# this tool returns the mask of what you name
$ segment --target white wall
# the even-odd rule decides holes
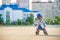
[[[17,19],[21,19],[22,21],[23,17],[23,12],[20,10],[14,10],[11,15],[11,21],[17,21]]]
[[[17,0],[11,0],[11,3],[16,3]]]
[[[29,0],[29,10],[32,10],[32,0]]]
[[[33,0],[33,2],[39,1],[40,2],[46,2],[50,1],[54,2],[54,0]]]
[[[6,23],[6,11],[9,11],[10,13],[10,22],[15,21],[17,21],[17,19],[21,19],[22,21],[23,17],[23,12],[20,10],[12,10],[12,9],[8,7],[4,9],[4,20]]]
[[[4,15],[3,13],[4,17],[4,22],[6,22],[6,12],[9,11],[10,13],[10,18],[11,20],[11,16],[12,10],[10,7],[8,7],[4,9]],[[10,22],[11,22],[12,21],[10,21]]]
[[[2,0],[0,0],[0,5],[2,5]]]
[[[23,18],[25,18],[30,15],[30,12],[24,12],[21,10],[12,10],[12,9],[8,7],[3,10],[0,10],[0,12],[3,16],[4,22],[6,22],[6,12],[9,11],[10,13],[10,22],[15,21],[17,21],[17,19],[23,20]],[[24,14],[25,14],[25,15],[24,16]]]
[[[21,7],[29,8],[29,0],[17,0],[17,4],[19,5],[19,7],[23,8]]]

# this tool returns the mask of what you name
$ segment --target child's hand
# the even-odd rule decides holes
[[[38,29],[38,26],[36,26],[36,29]]]
[[[46,29],[45,26],[44,29]]]
[[[37,26],[37,24],[34,25]]]

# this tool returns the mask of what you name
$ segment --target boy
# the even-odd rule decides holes
[[[36,29],[36,35],[39,35],[39,30],[43,30],[44,34],[47,35],[48,35],[48,34],[45,28],[46,27],[45,23],[42,19],[42,15],[41,14],[37,14],[37,19],[35,23]]]

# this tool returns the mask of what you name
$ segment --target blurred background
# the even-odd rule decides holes
[[[46,1],[42,0],[0,0],[0,25],[33,25],[36,18],[36,15],[39,13],[41,13],[43,17],[43,20],[47,23],[45,24],[52,25],[60,25],[60,0],[44,0]]]

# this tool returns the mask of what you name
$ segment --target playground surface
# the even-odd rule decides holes
[[[8,26],[9,27],[4,26],[0,26],[0,40],[60,40],[60,28],[58,27],[48,27],[46,28],[48,33],[48,35],[47,36],[43,34],[43,30],[42,32],[41,30],[39,35],[35,35],[35,27],[31,27],[31,26],[26,27],[24,26],[25,27],[19,26],[10,26],[12,27]]]

